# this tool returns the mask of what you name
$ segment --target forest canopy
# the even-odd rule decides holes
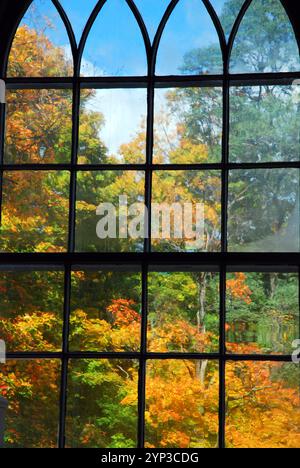
[[[220,277],[218,269],[199,268],[153,269],[148,272],[147,351],[155,353],[184,353],[182,359],[148,359],[146,371],[146,447],[212,448],[218,446],[219,416],[219,359],[184,359],[185,353],[218,353],[220,336]],[[147,93],[143,90],[104,90],[81,88],[77,164],[107,164],[107,170],[79,171],[77,175],[75,248],[78,252],[141,252],[144,243],[134,239],[99,239],[96,235],[96,207],[104,200],[116,205],[119,195],[126,193],[131,202],[145,200],[145,171],[110,170],[109,164],[144,164],[146,155]],[[241,360],[226,363],[226,443],[228,447],[295,448],[300,446],[299,366],[288,362]],[[137,446],[139,359],[81,359],[70,359],[68,370],[66,447],[128,448]],[[299,290],[298,273],[292,269],[269,271],[253,267],[249,272],[233,268],[227,275],[226,308],[226,345],[228,353],[239,355],[289,355],[293,350],[292,342],[299,336]],[[72,268],[69,350],[76,352],[140,352],[141,340],[142,280],[139,267]],[[229,175],[228,220],[228,250],[236,252],[299,252],[299,169],[233,169]],[[68,248],[70,177],[69,170],[4,171],[0,252],[66,252]],[[61,352],[64,308],[64,271],[57,267],[19,268],[0,266],[0,338],[6,342],[8,352]],[[292,85],[258,85],[232,86],[230,90],[230,163],[291,162],[299,160],[299,104],[295,103]],[[222,158],[223,104],[221,87],[191,87],[156,89],[155,103],[153,160],[155,164],[221,163]],[[4,161],[8,164],[69,164],[71,160],[73,89],[8,89]],[[10,359],[0,370],[0,392],[9,402],[5,443],[7,447],[55,447],[57,443],[61,360],[49,359]],[[233,72],[284,72],[299,69],[299,56],[291,26],[280,2],[269,0],[261,2],[254,1],[244,18],[233,49],[231,66]],[[181,170],[154,170],[152,185],[152,200],[166,203],[199,201],[205,203],[204,244],[201,251],[221,252],[221,203],[222,179],[220,170]],[[67,52],[41,29],[21,23],[14,40],[9,61],[8,75],[12,77],[72,76],[72,64]],[[209,74],[218,69],[220,58],[219,45],[213,44],[185,50],[177,74]],[[117,101],[129,120],[128,139],[114,143],[114,105]],[[153,240],[152,249],[161,252],[189,252],[186,239]],[[236,0],[226,0],[220,19],[225,31],[231,28],[237,13]],[[129,103],[133,104],[139,122],[126,115]]]

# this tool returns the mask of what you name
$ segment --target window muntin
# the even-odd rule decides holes
[[[47,252],[44,262],[51,261],[51,252],[61,252],[68,249],[68,256],[58,255],[55,260],[64,268],[64,279],[61,285],[64,289],[64,317],[61,343],[62,351],[53,355],[55,366],[61,378],[61,385],[55,384],[55,399],[60,392],[61,403],[49,401],[50,408],[54,404],[60,415],[58,445],[62,447],[65,445],[64,436],[67,435],[66,446],[112,446],[116,444],[133,446],[156,443],[158,447],[162,440],[159,432],[155,433],[150,421],[146,420],[146,437],[144,441],[144,416],[141,410],[146,397],[149,408],[155,407],[159,398],[160,387],[155,387],[152,396],[146,391],[155,379],[157,370],[166,369],[161,382],[162,388],[178,360],[178,369],[186,369],[190,367],[189,377],[201,367],[214,370],[214,384],[211,389],[213,396],[214,406],[210,408],[213,414],[213,423],[208,429],[206,424],[198,427],[197,438],[192,440],[195,446],[203,446],[203,438],[207,433],[202,431],[203,427],[209,432],[209,442],[214,446],[218,443],[220,447],[225,447],[225,437],[228,446],[237,446],[245,444],[245,437],[249,436],[246,425],[253,422],[252,411],[257,409],[246,404],[244,409],[236,411],[236,405],[230,405],[230,413],[226,419],[226,428],[224,424],[226,403],[226,394],[236,391],[228,386],[228,380],[225,380],[225,374],[229,375],[233,366],[237,367],[236,376],[240,378],[239,368],[246,362],[250,373],[247,382],[248,388],[243,387],[238,397],[255,391],[257,369],[260,368],[264,371],[260,374],[272,382],[273,394],[277,395],[278,382],[274,383],[273,372],[267,372],[267,363],[269,368],[276,368],[279,362],[283,370],[280,374],[282,381],[287,382],[288,388],[283,390],[282,397],[277,403],[277,410],[282,411],[281,403],[287,400],[286,395],[295,395],[295,379],[288,380],[286,376],[298,373],[295,366],[293,372],[289,371],[291,357],[287,353],[287,348],[280,342],[273,344],[277,348],[282,346],[281,350],[268,354],[263,348],[256,356],[252,350],[245,352],[244,343],[234,349],[236,356],[230,353],[230,342],[227,342],[227,351],[225,346],[226,336],[229,332],[226,322],[226,290],[230,295],[239,282],[239,278],[235,279],[234,287],[226,284],[226,269],[229,273],[228,280],[232,280],[232,271],[239,271],[243,269],[235,267],[229,268],[230,259],[235,258],[227,252],[227,215],[227,197],[230,193],[228,181],[229,169],[232,180],[232,173],[236,177],[241,174],[246,176],[252,171],[262,171],[262,173],[272,173],[276,176],[279,170],[284,174],[289,171],[295,173],[299,167],[298,157],[293,161],[289,161],[279,155],[279,161],[266,161],[263,167],[258,169],[259,161],[243,161],[237,162],[232,160],[231,151],[228,147],[230,114],[229,84],[235,87],[256,86],[265,86],[264,77],[249,73],[239,77],[228,76],[229,52],[233,38],[226,49],[220,28],[217,26],[224,60],[224,71],[222,65],[218,70],[219,77],[195,75],[191,76],[186,73],[181,74],[180,70],[176,71],[177,76],[159,77],[154,76],[155,57],[160,33],[164,34],[162,22],[152,50],[147,39],[146,31],[140,24],[141,30],[136,29],[142,38],[141,31],[142,29],[148,55],[149,75],[144,77],[142,72],[137,79],[131,80],[137,69],[133,69],[130,61],[131,68],[126,77],[119,72],[122,66],[116,72],[116,68],[112,68],[113,77],[103,76],[102,72],[97,76],[93,75],[95,68],[90,72],[91,76],[85,78],[79,76],[79,60],[81,56],[84,43],[81,44],[80,50],[76,52],[75,43],[71,40],[75,59],[75,79],[70,79],[72,65],[70,59],[71,53],[65,54],[64,46],[68,42],[55,44],[60,47],[58,64],[61,69],[55,71],[56,77],[54,81],[57,87],[65,88],[74,85],[72,102],[73,106],[72,146],[70,150],[70,159],[72,164],[64,163],[64,169],[71,181],[65,185],[64,196],[66,203],[59,202],[59,215],[56,214],[57,206],[53,204],[54,216],[57,221],[58,228],[55,234],[55,238],[51,237],[46,245],[41,245],[36,236],[44,229],[44,219],[39,226],[38,220],[34,219],[33,227],[29,227],[25,233],[20,229],[22,235],[12,229],[6,232],[3,243],[3,253],[12,251],[16,252]],[[139,171],[145,172],[145,189],[142,190],[146,203],[150,206],[152,195],[157,188],[152,184],[156,174],[178,170],[189,172],[202,172],[207,174],[211,171],[221,172],[222,191],[219,206],[221,218],[221,225],[218,229],[219,247],[222,253],[207,257],[198,253],[190,253],[187,262],[189,266],[184,268],[182,257],[185,253],[176,251],[164,258],[160,254],[150,252],[151,241],[145,242],[144,246],[139,244],[139,249],[131,258],[130,247],[126,245],[125,252],[121,252],[124,246],[110,247],[107,251],[116,250],[116,256],[109,255],[109,263],[110,267],[113,260],[122,268],[129,271],[133,266],[127,261],[134,258],[142,270],[142,290],[140,294],[141,310],[141,330],[140,351],[114,351],[108,362],[105,351],[93,351],[93,359],[89,354],[88,350],[92,347],[91,343],[86,344],[76,355],[72,355],[69,339],[70,309],[73,289],[71,263],[75,272],[84,271],[87,267],[84,261],[79,269],[77,264],[86,259],[87,263],[92,262],[97,263],[99,272],[103,269],[100,264],[107,258],[104,254],[95,251],[94,244],[91,249],[91,255],[86,256],[82,250],[78,257],[74,255],[75,241],[75,226],[78,226],[78,211],[76,214],[76,195],[78,189],[80,177],[88,179],[94,191],[97,187],[92,184],[101,170],[102,174],[105,168],[108,174],[116,173],[114,177],[119,175],[123,176],[124,172]],[[217,321],[219,325],[219,348],[210,353],[207,348],[203,353],[194,351],[192,357],[181,350],[175,352],[168,357],[165,352],[157,353],[155,361],[147,348],[147,316],[153,312],[147,304],[150,293],[151,281],[151,273],[148,274],[148,269],[154,258],[158,258],[162,263],[160,271],[171,273],[166,263],[168,259],[177,265],[177,271],[183,270],[190,274],[192,269],[191,264],[196,263],[198,271],[203,271],[209,257],[211,262],[207,270],[214,275],[219,271],[218,297],[214,297],[214,307],[220,312]],[[140,142],[140,148],[146,146],[146,164],[138,159],[138,164],[132,164],[126,168],[121,165],[102,167],[100,161],[98,166],[92,161],[86,161],[87,165],[81,164],[82,167],[77,166],[78,158],[78,134],[80,95],[80,88],[87,89],[87,82],[91,90],[114,88],[120,88],[143,89],[147,88],[148,98],[147,128]],[[152,113],[154,98],[158,88],[173,89],[195,88],[201,91],[208,87],[223,91],[223,109],[219,108],[215,115],[219,124],[212,123],[209,130],[218,132],[221,109],[223,118],[222,125],[222,161],[212,159],[207,162],[199,161],[197,155],[193,161],[188,155],[188,159],[181,167],[177,167],[177,161],[172,165],[167,156],[166,161],[152,161],[153,126]],[[102,382],[107,380],[107,375],[118,383],[121,379],[129,385],[125,387],[128,392],[123,398],[128,405],[124,407],[119,395],[115,391],[106,402],[108,407],[116,401],[120,412],[125,411],[130,419],[130,429],[127,425],[125,430],[118,422],[119,414],[113,423],[121,429],[108,434],[108,438],[104,440],[93,439],[87,431],[88,421],[83,421],[82,425],[78,422],[79,406],[75,396],[82,391],[85,392],[85,400],[87,407],[87,414],[91,414],[94,419],[101,418],[102,425],[104,424],[103,415],[107,415],[103,402],[96,401],[93,409],[89,405],[91,389],[87,384],[91,378],[90,369],[99,369],[96,373],[95,391],[100,395]],[[34,56],[28,71],[26,67],[18,57],[14,59],[17,64],[17,71],[23,67],[22,77],[32,78],[31,72],[35,66],[36,76],[41,78],[37,84],[49,88],[46,77],[53,77],[53,61],[46,68],[41,61],[41,55],[38,53],[36,62]],[[59,171],[56,166],[39,163],[31,167],[25,168],[17,164],[9,164],[9,167],[4,167],[17,181],[20,170],[29,175],[25,179],[30,180],[30,170],[41,174],[41,178],[46,177],[48,170]],[[290,427],[281,422],[280,428],[281,440],[276,439],[274,432],[270,430],[268,438],[268,444],[271,439],[274,446],[281,446],[284,439],[284,445],[297,445],[297,440],[289,438]],[[56,442],[56,434],[52,433],[38,440],[34,439],[12,440],[11,445],[54,446]],[[291,185],[289,195],[280,198],[280,203],[288,207],[284,214],[289,214],[290,206],[295,202],[293,210],[297,210],[297,190]],[[183,440],[168,434],[167,446],[188,446],[191,441],[191,436],[188,425]],[[270,261],[270,257],[256,254],[251,258],[260,265],[249,268],[254,273],[261,270],[264,259]],[[281,86],[283,75],[276,74],[286,70],[272,70],[271,84]],[[288,255],[284,257],[278,257],[283,264],[289,263],[298,264],[296,255]],[[58,172],[53,179],[50,196],[57,195],[57,185],[61,191],[61,182],[57,183]],[[11,384],[9,376],[5,375],[12,403],[18,400],[20,394],[11,392]],[[46,366],[45,355],[41,349],[35,355],[33,362],[38,367],[40,359]],[[192,74],[196,71],[207,69],[204,61],[198,65],[192,61],[190,68]],[[247,424],[243,427],[235,428],[232,423],[237,416],[241,418],[246,418]],[[213,70],[220,61],[220,54],[219,43],[216,44],[218,48],[212,56],[213,60]],[[8,80],[8,86],[21,91],[24,86],[21,78],[19,83]],[[27,384],[31,385],[32,395],[44,391],[35,386],[34,379],[30,379]],[[202,421],[202,410],[197,407],[193,412],[196,422]],[[25,204],[22,196],[22,192],[15,188],[16,202]],[[220,142],[216,139],[217,143],[213,143],[212,158],[216,158],[214,150],[219,154],[220,148]],[[297,421],[297,401],[295,397],[293,405],[294,412],[292,422]],[[34,89],[38,82],[29,79],[26,84],[27,88]],[[54,420],[49,423],[49,427],[57,427],[58,413],[54,412]],[[246,208],[241,208],[246,224],[250,217]],[[13,428],[16,420],[16,413],[11,413],[9,421]],[[13,354],[9,356],[19,362],[17,358],[26,356],[26,352],[17,354]],[[128,5],[134,10],[133,2],[129,0],[124,7],[131,14]],[[234,22],[232,15],[225,29],[229,31]],[[94,146],[88,146],[87,154],[93,154],[94,149],[98,142],[96,141]],[[248,257],[243,254],[244,250],[236,258],[246,262]],[[45,423],[37,412],[37,420],[44,429]],[[88,200],[82,204],[86,209],[83,215],[88,216]],[[285,75],[288,85],[290,85],[294,76]],[[295,49],[296,43],[294,37],[290,35],[292,43],[291,49]],[[176,419],[172,418],[172,428],[176,433]],[[72,366],[68,367],[68,358],[72,358],[71,365],[74,361],[74,373]],[[89,144],[88,131],[84,136],[83,141]],[[269,265],[269,270],[277,274],[277,268]],[[239,41],[239,48],[243,43],[247,37],[243,36]],[[240,56],[237,62],[242,63],[244,55],[239,52]],[[247,280],[242,283],[242,290],[249,285]],[[18,255],[13,257],[15,262],[22,261]],[[119,368],[117,364],[118,360],[122,360],[123,367]],[[176,2],[165,2],[175,8]],[[11,58],[17,53],[18,49],[12,50]],[[81,380],[78,377],[78,373],[84,369]],[[175,13],[175,9],[169,18],[170,24]],[[137,400],[140,404],[138,414],[136,410]],[[257,441],[250,440],[249,444],[257,445]],[[29,194],[35,194],[35,187],[33,187]],[[272,2],[275,9],[279,2]],[[222,24],[227,24],[221,16],[220,17]],[[275,56],[281,49],[274,49]],[[248,300],[245,296],[244,301],[246,308]],[[69,211],[69,227],[66,226]],[[261,398],[269,398],[269,392]],[[65,227],[61,231],[62,219]],[[272,250],[269,242],[267,251]],[[64,238],[62,247],[60,235]],[[262,16],[257,23],[262,24]],[[204,138],[205,132],[202,132],[200,137]],[[251,211],[256,209],[251,203]],[[85,64],[83,53],[82,67]],[[35,199],[32,208],[36,209]],[[36,185],[34,177],[31,184]],[[73,38],[69,28],[69,37]],[[15,65],[11,61],[11,70]],[[278,250],[282,251],[282,242]],[[44,373],[50,375],[50,369]],[[68,397],[66,406],[65,399],[66,394]],[[292,241],[297,242],[297,235]],[[216,383],[219,377],[220,386]],[[268,425],[263,428],[269,431]],[[82,235],[83,243],[85,243],[84,235]],[[30,259],[38,258],[30,255]],[[139,369],[139,385],[137,375]],[[45,347],[42,340],[41,348]],[[205,377],[209,374],[204,370]],[[196,60],[193,55],[190,60]],[[66,79],[60,79],[62,74]],[[168,167],[162,167],[162,162]],[[146,359],[149,364],[146,369]],[[8,210],[5,218],[8,219]],[[249,6],[250,1],[244,5]],[[15,186],[13,179],[11,185]],[[211,10],[212,17],[216,20]],[[91,12],[86,12],[86,17]],[[46,200],[46,195],[41,200]],[[130,16],[134,20],[134,14]],[[194,109],[198,107],[196,102]],[[293,109],[289,106],[289,112]],[[243,359],[239,355],[243,353]],[[202,3],[209,5],[206,1]],[[251,72],[260,70],[249,70]],[[230,215],[228,220],[230,226]],[[46,399],[48,406],[48,395]],[[268,71],[267,68],[261,71]],[[294,180],[299,176],[295,175]],[[293,64],[297,62],[293,59]],[[171,73],[169,69],[166,73]],[[159,163],[159,167],[154,165]],[[240,226],[236,226],[239,231]],[[68,243],[66,238],[68,233]],[[261,307],[258,302],[257,307]],[[157,363],[156,369],[153,367]],[[252,385],[248,385],[249,380]],[[139,430],[136,432],[137,425]],[[210,127],[206,125],[206,129]]]
[[[227,40],[229,39],[233,26],[237,18],[239,13],[245,2],[245,0],[236,0],[228,4],[226,0],[210,0],[210,4],[211,3],[218,16],[220,21]]]
[[[134,2],[142,16],[143,20],[145,23],[151,42],[153,41],[159,25],[167,8],[170,4],[169,0],[156,0],[155,4],[155,8],[153,8],[153,0],[134,0]]]
[[[59,2],[63,8],[72,26],[75,36],[77,44],[79,44],[83,32],[87,22],[93,10],[96,6],[99,0],[84,0],[84,9],[81,8],[82,4],[81,0],[59,0]]]

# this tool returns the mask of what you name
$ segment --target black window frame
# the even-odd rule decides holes
[[[106,0],[99,1],[87,23],[78,50],[71,25],[64,11],[57,0],[52,0],[60,14],[68,33],[74,60],[74,76],[69,78],[6,78],[6,68],[10,47],[19,23],[30,2],[25,2],[21,14],[14,18],[14,25],[7,40],[2,62],[1,73],[8,89],[72,89],[73,95],[72,124],[72,151],[70,164],[5,164],[4,156],[5,105],[1,103],[0,116],[0,188],[5,171],[33,171],[64,170],[70,172],[70,197],[68,239],[68,251],[64,253],[0,253],[0,267],[25,266],[56,266],[64,269],[64,320],[61,352],[14,352],[7,355],[7,359],[43,359],[52,358],[61,360],[60,408],[58,447],[65,448],[65,440],[68,379],[68,364],[71,359],[89,358],[94,359],[113,358],[135,359],[139,361],[138,410],[138,448],[144,447],[145,437],[145,397],[146,363],[152,359],[205,359],[218,361],[220,378],[219,401],[219,448],[225,448],[226,387],[225,376],[225,367],[227,361],[256,361],[291,362],[292,357],[288,355],[229,355],[226,350],[226,276],[229,269],[242,267],[254,271],[266,268],[273,270],[296,271],[300,274],[300,253],[239,253],[227,252],[227,212],[229,171],[241,169],[300,169],[300,162],[240,163],[229,163],[230,92],[231,86],[256,85],[289,85],[296,79],[300,79],[300,72],[286,73],[257,73],[231,74],[229,70],[230,55],[239,26],[252,0],[246,0],[236,20],[227,44],[219,18],[207,0],[203,1],[218,33],[224,64],[223,75],[205,75],[155,76],[155,67],[157,52],[164,28],[172,12],[179,0],[171,1],[160,24],[152,45],[142,18],[132,0],[126,0],[136,19],[143,35],[148,63],[148,76],[116,77],[80,77],[80,61],[88,34],[94,21]],[[151,238],[145,239],[144,253],[80,253],[75,251],[76,199],[77,173],[81,171],[122,170],[139,170],[145,172],[145,202],[149,210],[149,227],[151,218],[152,173],[157,170],[218,170],[222,173],[221,251],[212,253],[151,252]],[[148,271],[153,266],[167,267],[172,266],[180,267],[185,265],[201,268],[211,267],[219,271],[220,285],[220,344],[218,353],[149,353],[147,347]],[[141,270],[142,286],[142,316],[140,352],[70,352],[69,347],[69,333],[71,294],[71,277],[72,267],[93,267],[103,265],[139,266]],[[222,87],[223,97],[223,118],[222,159],[220,163],[204,164],[153,164],[154,93],[156,88],[185,87],[210,87]],[[147,105],[146,160],[144,164],[117,165],[97,164],[77,164],[79,124],[80,92],[84,88],[102,89],[125,88],[147,88]],[[300,42],[299,31],[295,31],[299,46]],[[2,189],[0,195],[0,213],[2,198]]]

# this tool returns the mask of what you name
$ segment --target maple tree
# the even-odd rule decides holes
[[[218,360],[148,360],[146,384],[146,447],[216,447],[218,443],[219,391]],[[226,363],[226,434],[228,447],[300,447],[299,378],[299,367],[290,364],[248,361]],[[119,359],[73,359],[69,364],[66,433],[68,447],[132,447],[136,445],[138,391],[138,361]],[[149,273],[148,350],[152,352],[217,352],[219,344],[219,276],[217,272],[153,272]],[[293,336],[297,337],[299,318],[297,276],[291,273],[237,272],[227,276],[227,352],[236,354],[289,353]],[[139,352],[141,337],[141,289],[139,272],[73,271],[69,344],[72,351]],[[66,223],[69,206],[69,174],[63,171],[53,172],[8,172],[4,178],[4,194],[0,245],[2,251],[59,252],[66,250],[68,229]],[[0,333],[10,351],[59,351],[61,347],[63,307],[63,271],[6,271],[0,273]],[[53,359],[38,360],[12,361],[0,368],[0,391],[10,402],[5,440],[8,447],[56,447],[60,383],[60,361]],[[72,100],[71,90],[12,90],[9,95],[5,153],[5,160],[10,163],[49,162],[64,163],[70,161]],[[220,94],[216,89],[202,90],[190,88],[167,92],[166,97],[168,110],[156,120],[154,162],[161,163],[218,162],[220,157]],[[103,200],[116,203],[118,196],[125,191],[133,202],[143,197],[144,177],[133,171],[107,172],[84,172],[78,176],[77,211],[77,250],[140,250],[141,244],[129,240],[100,243],[95,239],[94,216],[97,203]],[[220,251],[220,174],[216,171],[183,171],[155,173],[153,180],[154,199],[159,202],[205,200],[205,241],[203,251]],[[22,26],[17,33],[10,61],[9,74],[21,76],[66,76],[72,74],[71,65],[60,48],[54,46],[43,34]],[[83,90],[81,96],[80,137],[79,162],[116,163],[99,137],[99,132],[104,123],[102,115],[89,109],[88,103],[94,92]],[[119,150],[123,163],[144,162],[145,129],[141,128],[132,140],[123,144]],[[187,243],[183,241],[153,241],[154,250],[184,251]],[[236,195],[232,203],[239,203],[249,185],[234,180]],[[176,127],[168,128],[169,117],[178,107],[182,108]],[[195,52],[186,57],[185,71],[196,66]],[[235,151],[241,154],[241,140],[234,140]],[[243,97],[253,101],[252,93],[243,92]],[[271,100],[265,106],[270,110]]]
[[[218,382],[219,374],[217,361],[206,362],[204,378],[198,376],[199,360],[150,360],[147,365],[146,396],[146,442],[148,447],[213,447],[217,446],[219,390]],[[296,446],[299,442],[297,429],[299,422],[298,368],[290,364],[245,361],[226,365],[227,399],[227,445],[237,447],[250,446],[267,447]],[[69,389],[67,427],[67,446],[135,447],[137,420],[138,362],[123,359],[99,360],[83,359],[71,362],[69,370]],[[115,278],[133,285],[137,280],[137,273],[121,276],[116,271],[113,278],[110,272],[73,272],[73,309],[70,326],[71,350],[138,351],[140,344],[140,306],[136,303],[135,289],[120,296],[111,290],[110,298],[101,286],[113,283]],[[59,365],[55,360],[44,361],[9,362],[8,366],[1,369],[1,393],[11,400],[6,441],[11,446],[55,446],[55,419],[58,411]],[[193,274],[181,273],[157,273],[151,277],[150,288],[151,294],[156,293],[156,305],[151,298],[148,333],[148,345],[151,351],[165,352],[176,349],[185,352],[206,350],[217,340],[216,327],[210,319],[206,326],[209,331],[204,334],[197,326],[197,321],[192,319],[193,310],[186,311],[183,300],[198,302],[197,284]],[[0,276],[2,291],[16,290],[14,296],[1,307],[8,312],[0,323],[2,335],[9,345],[21,350],[53,350],[61,323],[56,315],[46,309],[59,305],[56,287],[49,290],[50,298],[45,298],[41,288],[38,298],[40,312],[34,312],[30,294],[21,285],[26,284],[23,272],[18,282],[14,274]],[[254,275],[236,274],[229,282],[229,300],[237,301],[247,307],[252,305],[248,295],[253,296],[246,282],[260,282]],[[227,342],[227,352],[252,354],[261,351],[258,344],[240,342],[240,335],[236,334],[237,342]],[[38,435],[34,430],[24,433],[24,426],[30,414],[39,429]],[[214,308],[211,295],[217,286],[215,277],[216,286],[209,285],[207,302]],[[171,291],[174,298],[168,310],[165,300]],[[35,283],[42,285],[46,279],[36,274]],[[24,304],[11,315],[15,305],[19,304],[22,296]],[[180,298],[178,284],[183,284]],[[281,292],[288,284],[283,281]],[[161,304],[165,304],[164,313]]]

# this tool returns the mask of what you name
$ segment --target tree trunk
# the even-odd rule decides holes
[[[273,299],[275,295],[277,284],[277,274],[275,273],[270,273],[270,299]]]
[[[207,277],[208,273],[204,272],[196,275],[197,280],[199,299],[199,308],[196,315],[197,321],[197,329],[198,333],[204,333],[206,332],[205,328],[205,324],[206,308],[205,306],[207,285]],[[202,385],[205,382],[206,370],[208,362],[209,361],[205,360],[201,361],[196,361],[196,376],[200,381]]]

